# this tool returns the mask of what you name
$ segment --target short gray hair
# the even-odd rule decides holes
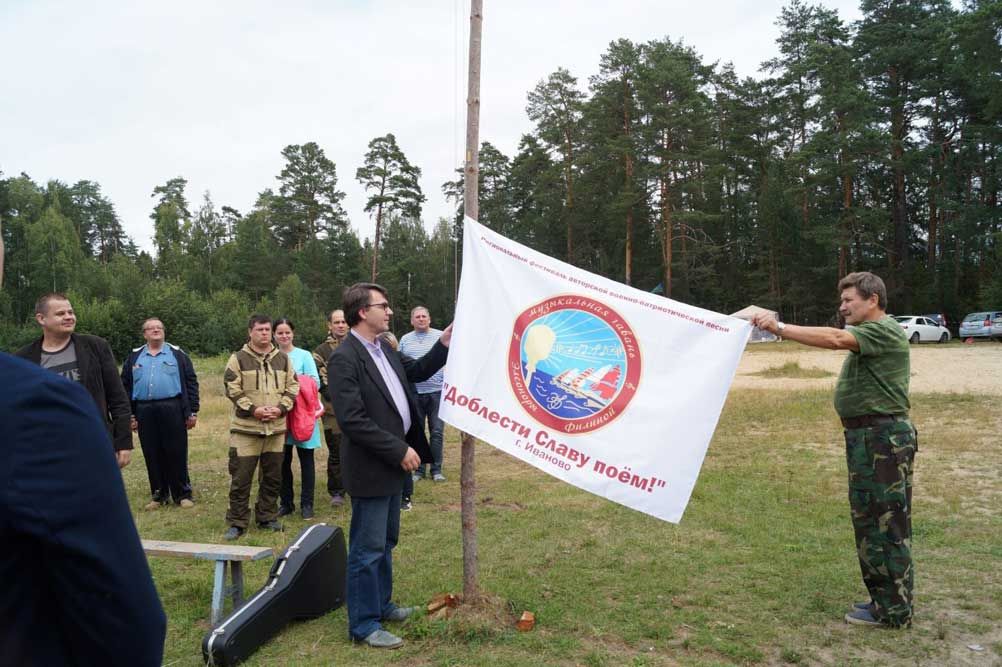
[[[878,307],[882,310],[886,310],[887,306],[887,293],[884,281],[878,276],[869,272],[864,271],[851,273],[847,275],[838,282],[838,289],[840,293],[846,289],[854,287],[857,291],[864,299],[868,299],[875,294],[878,296]]]

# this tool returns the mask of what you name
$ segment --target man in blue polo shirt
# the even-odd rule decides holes
[[[423,427],[426,419],[429,433],[430,446],[433,460],[430,467],[430,477],[436,482],[447,481],[442,472],[443,456],[443,441],[444,425],[438,414],[443,381],[443,372],[440,368],[430,379],[415,384],[420,412],[419,417]],[[430,313],[425,306],[417,306],[411,310],[411,323],[414,330],[404,335],[400,340],[400,353],[413,359],[419,359],[429,352],[441,336],[442,332],[431,327]],[[425,466],[421,465],[414,473],[415,481],[425,476]]]
[[[145,509],[152,510],[167,504],[170,500],[184,508],[193,508],[192,492],[187,465],[188,436],[187,431],[196,425],[199,406],[199,392],[197,378],[190,358],[179,347],[166,343],[164,324],[158,318],[149,318],[143,323],[142,332],[147,344],[133,350],[123,366],[122,381],[132,405],[132,430],[138,432],[147,467],[152,497]]]

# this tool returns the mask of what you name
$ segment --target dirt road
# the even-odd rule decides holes
[[[1002,395],[1002,344],[985,342],[973,344],[924,344],[911,347],[911,392],[920,393],[939,392]],[[736,388],[828,388],[833,386],[847,352],[818,350],[786,342],[781,344],[762,343],[749,346],[741,360],[732,386]],[[749,374],[784,365],[789,362],[796,362],[803,368],[819,368],[833,373],[831,377],[816,379],[768,378]]]

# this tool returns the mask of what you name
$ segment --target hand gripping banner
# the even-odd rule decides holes
[[[464,225],[463,270],[440,409],[442,420],[566,482],[613,501],[670,522],[681,521],[751,328],[746,321],[656,296],[576,268],[511,241],[467,218]]]

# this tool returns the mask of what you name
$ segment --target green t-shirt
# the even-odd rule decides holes
[[[889,315],[875,321],[868,321],[848,329],[859,344],[860,352],[852,352],[846,357],[835,390],[834,403],[839,417],[854,417],[873,414],[907,414],[909,409],[910,350],[908,340],[901,326]]]

